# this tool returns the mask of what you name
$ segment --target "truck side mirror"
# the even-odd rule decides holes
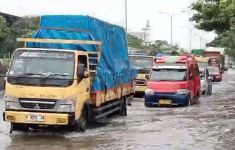
[[[150,78],[151,77],[147,74],[146,76],[145,74],[145,78],[149,80]]]
[[[84,64],[78,64],[77,67],[77,77],[80,78],[84,77],[85,67],[84,69]]]
[[[77,77],[80,78],[86,78],[90,76],[89,72],[85,70],[84,65],[85,64],[78,64],[77,69]]]
[[[84,71],[84,78],[86,78],[90,77],[90,75],[88,71]]]

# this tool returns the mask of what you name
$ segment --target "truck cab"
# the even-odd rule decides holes
[[[137,76],[134,83],[135,88],[135,92],[136,96],[138,94],[144,95],[145,91],[147,87],[147,78],[146,80],[145,76],[150,74],[150,71],[153,65],[153,57],[151,56],[135,55],[129,55],[129,59],[131,64],[137,71]]]
[[[194,57],[190,56],[164,56],[166,57],[156,58],[155,63],[152,69],[151,68],[150,76],[146,76],[149,80],[147,84],[147,88],[145,91],[145,107],[158,106],[190,106],[198,101],[201,93],[200,79],[199,71],[197,63]]]

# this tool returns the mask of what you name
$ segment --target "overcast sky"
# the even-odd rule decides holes
[[[141,31],[145,25],[147,20],[151,21],[150,22],[151,32],[151,40],[166,40],[170,43],[170,20],[168,16],[170,14],[174,14],[173,23],[173,42],[178,44],[184,48],[189,48],[189,29],[194,27],[188,20],[189,20],[190,13],[187,8],[191,4],[193,0],[127,0],[128,14],[128,31]],[[30,15],[57,14],[80,14],[93,16],[102,19],[111,23],[120,25],[124,27],[125,25],[125,0],[1,0],[0,5],[0,12],[7,13],[19,16]],[[192,37],[192,48],[200,48],[200,35],[202,38],[202,48],[205,43],[210,41],[216,36],[212,33],[207,33],[193,29]],[[158,12],[163,12],[166,14],[161,14]],[[180,12],[182,11],[187,11],[184,13]]]

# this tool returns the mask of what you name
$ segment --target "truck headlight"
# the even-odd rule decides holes
[[[62,112],[75,112],[76,102],[76,97],[70,97],[62,100],[58,100],[57,109],[57,111]]]
[[[13,96],[11,96],[7,94],[4,95],[5,105],[5,109],[19,109],[20,108],[18,100],[19,99]]]
[[[155,94],[154,90],[150,89],[146,89],[145,92],[146,95],[154,95]]]
[[[5,106],[6,109],[19,109],[19,104],[17,102],[11,101],[6,101]]]
[[[177,90],[176,94],[178,94],[185,95],[189,93],[189,90],[185,89],[181,89]]]

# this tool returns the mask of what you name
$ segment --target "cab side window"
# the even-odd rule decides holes
[[[87,56],[85,55],[79,55],[78,58],[78,64],[83,64],[84,65],[84,69],[87,70],[88,68],[87,60]]]

